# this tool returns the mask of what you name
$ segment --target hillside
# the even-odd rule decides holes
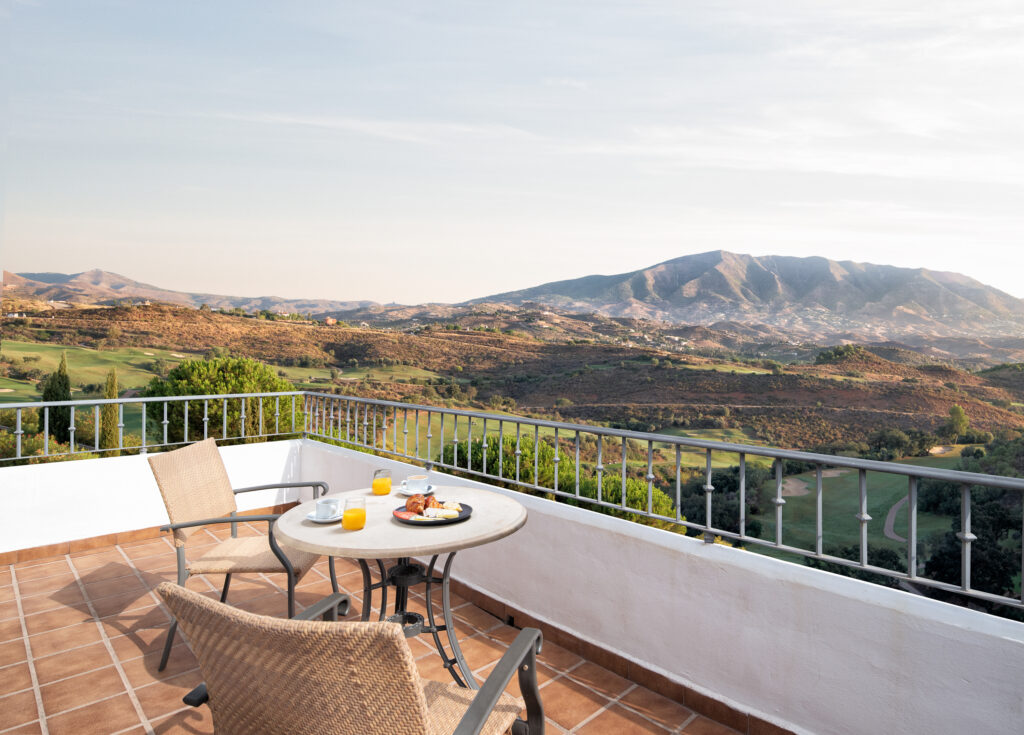
[[[1024,338],[1024,301],[959,274],[844,261],[838,262],[819,257],[751,256],[715,251],[677,258],[645,269],[611,276],[597,275],[545,284],[523,290],[494,295],[480,301],[511,304],[536,302],[577,311],[599,311],[607,315],[667,320],[679,323],[708,324],[725,321],[768,325],[805,338],[830,341],[843,334],[859,341],[881,341],[914,335],[952,337],[1007,336]]]
[[[872,431],[887,426],[935,430],[942,425],[952,404],[964,406],[975,428],[992,431],[1024,426],[1024,417],[1015,404],[1024,403],[1024,385],[1000,373],[971,373],[949,365],[890,361],[868,350],[850,350],[839,359],[820,365],[807,362],[783,366],[766,359],[740,359],[688,353],[637,344],[632,320],[600,320],[594,323],[632,336],[630,343],[568,337],[559,340],[471,328],[420,327],[414,332],[265,320],[170,306],[63,309],[8,321],[4,326],[5,345],[16,339],[16,357],[6,364],[12,391],[22,385],[31,394],[32,371],[40,365],[31,344],[48,346],[44,360],[54,364],[61,344],[101,350],[97,355],[127,353],[135,370],[146,370],[146,360],[168,363],[218,346],[277,365],[292,379],[322,389],[421,402],[449,402],[480,407],[517,405],[515,410],[645,429],[739,429],[752,439],[793,447],[810,447],[829,441],[861,441]],[[693,331],[688,338],[703,339],[717,333]],[[546,315],[549,325],[559,324],[562,317]]]
[[[81,305],[110,305],[119,303],[153,301],[197,308],[204,304],[214,308],[227,309],[240,308],[247,311],[265,310],[286,313],[313,313],[366,307],[373,303],[365,301],[347,302],[312,299],[286,299],[274,296],[248,297],[174,291],[133,280],[115,273],[95,269],[75,274],[45,273],[26,273],[16,274],[3,271],[4,299],[13,301],[60,302]]]

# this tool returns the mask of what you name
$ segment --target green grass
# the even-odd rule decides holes
[[[847,470],[837,477],[823,477],[823,545],[849,546],[860,545],[860,524],[855,516],[859,510],[859,480],[857,470]],[[885,537],[884,530],[886,518],[891,508],[908,493],[908,479],[904,476],[869,471],[867,478],[868,513],[872,518],[868,526],[869,548],[890,548],[902,554],[906,554],[906,543]],[[786,497],[783,509],[783,544],[813,550],[815,545],[816,523],[815,473],[809,472],[789,477],[804,482],[810,491],[807,495]],[[918,511],[918,540],[926,542],[934,533],[949,530],[950,518]],[[900,463],[937,468],[954,469],[960,459],[955,456],[906,458]],[[774,505],[767,503],[762,506],[762,514],[755,517],[763,523],[762,539],[775,539]],[[897,535],[906,537],[909,509],[905,506],[896,513],[893,529]],[[767,495],[774,496],[771,488]]]
[[[196,359],[202,356],[150,348],[120,348],[103,351],[80,347],[20,342],[4,340],[2,346],[3,355],[14,358],[39,357],[37,362],[29,363],[26,367],[35,367],[47,373],[56,370],[63,352],[67,352],[68,373],[73,386],[88,384],[103,384],[111,367],[117,367],[119,386],[123,389],[144,387],[156,374],[147,368],[148,364],[160,359],[173,366],[185,359]]]

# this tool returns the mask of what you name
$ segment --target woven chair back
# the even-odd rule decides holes
[[[267,735],[424,735],[428,732],[427,707],[415,662],[398,623],[301,621],[260,616],[233,608],[180,586],[164,582],[156,589],[171,609],[198,660],[208,689],[215,731],[220,735],[261,733]]]
[[[237,509],[233,491],[225,468],[215,441],[211,438],[175,450],[150,456],[148,460],[167,510],[171,523],[175,523],[227,516]],[[196,528],[174,530],[175,546],[182,546]]]

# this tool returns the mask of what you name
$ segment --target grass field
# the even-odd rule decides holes
[[[860,524],[855,516],[859,510],[859,479],[856,470],[846,470],[835,476],[823,478],[823,545],[850,546],[859,545]],[[884,532],[886,518],[892,507],[908,494],[907,477],[869,471],[867,478],[868,513],[872,518],[868,525],[869,548],[890,548],[905,556],[907,543],[888,538]],[[783,509],[783,544],[813,550],[815,545],[816,521],[815,473],[809,472],[787,478],[805,483],[809,494],[786,497]],[[951,520],[947,517],[918,512],[918,540],[925,543],[934,533],[949,530]],[[958,457],[953,454],[943,456],[905,459],[900,463],[929,467],[951,469],[958,465]],[[765,503],[762,515],[756,517],[764,526],[763,539],[775,539],[774,506]],[[893,529],[896,535],[907,537],[908,509],[905,504],[895,515]]]
[[[67,352],[68,372],[73,388],[87,384],[102,384],[111,368],[116,366],[121,389],[142,388],[156,375],[148,366],[156,360],[164,360],[170,367],[185,359],[193,359],[200,356],[171,351],[146,348],[121,348],[101,351],[87,348],[3,340],[2,351],[6,356],[20,359],[29,358],[39,358],[28,365],[49,373],[56,370],[63,352]],[[14,388],[14,393],[2,394],[5,400],[40,400],[40,395],[31,381],[9,381],[4,387]]]

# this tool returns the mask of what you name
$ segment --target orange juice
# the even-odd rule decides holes
[[[365,507],[359,507],[357,508],[346,508],[343,513],[342,522],[342,527],[346,530],[360,530],[365,526],[366,518],[366,512]]]
[[[389,475],[388,477],[375,477],[372,481],[371,489],[374,495],[388,495],[391,490],[391,479]]]

